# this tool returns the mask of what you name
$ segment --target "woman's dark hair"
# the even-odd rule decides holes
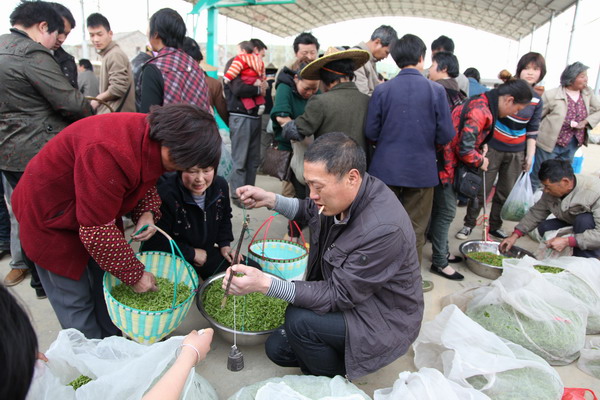
[[[93,71],[93,66],[90,61],[91,60],[85,59],[80,59],[78,63],[78,65],[86,69],[87,70]]]
[[[328,86],[335,82],[339,81],[343,78],[348,78],[352,81],[355,77],[355,65],[353,61],[349,59],[340,59],[328,63],[323,66],[332,71],[328,71],[322,68],[319,71],[320,80],[326,85]]]
[[[318,137],[307,149],[304,157],[304,161],[313,163],[322,162],[326,165],[326,169],[329,174],[335,175],[340,179],[352,169],[357,169],[362,178],[366,170],[366,156],[364,150],[360,147],[356,141],[345,134],[340,132],[331,132]]]
[[[163,8],[154,13],[151,17],[149,23],[149,36],[152,37],[156,36],[161,39],[165,46],[179,49],[183,48],[183,44],[186,33],[186,26],[181,16],[175,10],[168,8]]]
[[[560,80],[560,85],[566,87],[572,85],[576,79],[579,74],[586,71],[589,67],[585,65],[580,62],[576,62],[564,68],[566,69],[561,73]]]
[[[564,178],[567,178],[574,181],[575,177],[574,172],[571,163],[567,160],[557,159],[545,160],[547,161],[542,162],[538,175],[540,181],[548,180],[552,183],[558,182]]]
[[[265,50],[269,49],[268,48],[265,43],[261,40],[256,38],[249,39],[253,46],[253,47],[257,48],[259,51],[264,49]]]
[[[531,102],[532,96],[532,91],[531,87],[525,80],[521,79],[515,79],[513,78],[502,84],[497,87],[498,96],[508,95],[514,97],[514,103],[519,104],[527,104]]]
[[[316,50],[318,51],[320,47],[320,45],[316,37],[314,37],[311,33],[307,32],[303,32],[297,36],[294,41],[293,44],[294,53],[297,53],[299,50],[299,44],[308,45],[314,44],[316,46]]]
[[[474,79],[478,82],[480,82],[480,74],[478,70],[476,68],[470,67],[471,68],[467,68],[464,72],[464,74],[467,78],[470,77]]]
[[[426,49],[426,44],[418,37],[411,34],[407,34],[398,40],[392,43],[390,52],[394,60],[399,68],[403,68],[409,66],[418,64],[421,58],[425,59]]]
[[[454,43],[452,39],[444,35],[442,35],[433,41],[431,45],[431,51],[433,52],[438,51],[442,51],[454,53],[455,47]]]
[[[194,105],[181,103],[177,104],[169,104],[162,106],[151,106],[147,120],[150,126],[150,137],[169,149],[171,160],[178,168],[183,170],[197,166],[203,168],[212,167],[217,168],[220,160],[222,141],[214,117],[209,113]]]
[[[88,28],[91,28],[101,26],[105,28],[107,32],[111,31],[110,23],[106,17],[99,13],[91,13],[87,18],[86,24]]]
[[[63,32],[64,30],[64,23],[62,17],[57,12],[49,3],[41,1],[23,1],[11,12],[9,19],[11,25],[21,25],[27,28],[29,28],[38,23],[45,22],[48,24],[48,32],[52,33],[56,31]]]
[[[37,337],[27,314],[8,290],[0,283],[0,314],[4,321],[0,326],[0,372],[0,399],[8,399],[21,400],[26,398],[33,377],[38,348]]]
[[[71,25],[71,29],[75,28],[76,24],[75,20],[72,14],[68,8],[61,4],[53,2],[50,2],[51,7],[61,16],[59,17],[66,19],[69,23]]]
[[[522,71],[527,68],[528,64],[533,64],[540,69],[540,76],[536,84],[543,80],[546,74],[546,65],[544,57],[540,53],[534,52],[529,52],[522,56],[517,64],[516,77],[519,78]]]
[[[459,63],[457,57],[453,53],[447,52],[438,52],[432,55],[432,61],[434,61],[437,63],[437,71],[443,71],[445,68],[449,77],[454,78],[458,77],[459,73]]]
[[[183,43],[182,50],[189,55],[196,61],[199,63],[203,60],[203,56],[199,46],[197,42],[193,39],[189,37],[185,37]]]

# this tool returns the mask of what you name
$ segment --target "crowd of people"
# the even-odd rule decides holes
[[[147,47],[130,61],[114,39],[108,18],[96,12],[88,16],[86,24],[91,42],[103,61],[97,76],[89,59],[76,60],[61,47],[76,23],[70,11],[56,2],[21,2],[10,15],[11,32],[0,36],[0,76],[5,88],[0,94],[0,166],[6,203],[0,204],[0,257],[13,257],[3,286],[19,285],[29,273],[38,298],[48,298],[62,328],[76,328],[91,339],[120,334],[109,318],[102,291],[102,275],[108,271],[139,293],[157,290],[155,277],[137,259],[124,234],[123,217],[130,217],[144,250],[163,250],[170,245],[156,234],[157,226],[169,233],[203,280],[231,266],[231,294],[258,292],[288,301],[285,322],[266,342],[267,357],[282,367],[298,367],[306,374],[357,378],[375,371],[404,355],[419,333],[424,311],[423,292],[431,287],[421,278],[422,256],[428,237],[433,245],[431,272],[453,281],[465,278],[449,264],[462,261],[449,248],[448,235],[458,204],[467,203],[464,225],[455,237],[467,240],[493,187],[489,232],[508,251],[518,238],[537,227],[541,233],[573,225],[575,235],[547,242],[557,252],[571,246],[578,257],[600,256],[600,180],[574,174],[570,164],[577,149],[587,143],[589,129],[600,123],[600,98],[587,86],[587,67],[577,61],[563,71],[559,87],[545,91],[538,86],[547,72],[544,57],[534,51],[521,56],[513,76],[503,73],[504,82],[491,90],[481,84],[477,68],[460,69],[451,38],[441,36],[428,47],[419,37],[408,33],[400,37],[392,26],[378,26],[367,41],[353,46],[329,47],[319,58],[320,42],[309,32],[300,33],[293,42],[294,57],[277,71],[263,62],[268,46],[256,37],[238,44],[238,53],[226,63],[222,81],[209,77],[199,64],[204,60],[198,44],[187,36],[183,18],[173,9],[163,8],[150,16]],[[274,281],[253,262],[231,256],[233,206],[249,209],[263,207],[275,210],[310,231],[310,250],[305,281]],[[510,235],[503,231],[500,211],[520,174],[531,172],[533,189],[542,188],[542,196]],[[279,194],[254,186],[269,128],[279,151],[288,152],[290,167]],[[217,174],[223,143],[214,118],[217,112],[229,127],[233,165],[228,181]],[[190,334],[181,355],[187,369],[206,354],[213,334]],[[390,55],[401,71],[387,82],[377,72],[376,64]],[[31,328],[0,287],[0,299],[29,337]],[[31,339],[24,354],[25,380],[31,381],[31,359],[37,343]],[[290,227],[285,239],[294,240],[300,233]],[[474,186],[464,180],[485,180],[485,185]],[[178,371],[164,376],[177,381]],[[155,389],[169,391],[169,383]]]

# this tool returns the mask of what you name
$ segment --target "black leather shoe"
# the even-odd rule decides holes
[[[463,257],[459,256],[452,256],[455,258],[450,259],[451,254],[449,253],[447,257],[448,262],[451,263],[459,263],[463,261]]]
[[[430,269],[432,273],[436,274],[448,279],[453,280],[459,281],[464,279],[464,276],[457,271],[450,275],[443,272],[443,269],[446,267],[441,268],[434,265],[432,265]]]
[[[10,250],[3,250],[1,251],[0,252],[0,260],[7,256],[11,256],[11,254]]]

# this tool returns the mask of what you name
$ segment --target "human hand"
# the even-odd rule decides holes
[[[154,275],[150,272],[144,271],[142,276],[138,282],[132,286],[132,290],[137,293],[144,293],[150,291],[158,291],[158,287],[156,285],[156,279]]]
[[[195,366],[201,361],[205,359],[207,354],[210,350],[210,345],[212,341],[214,332],[212,328],[208,328],[197,331],[193,330],[185,337],[183,343],[187,346],[182,346],[181,349],[180,357],[186,357],[192,360],[191,366]],[[191,345],[193,349],[189,347]],[[197,350],[197,353],[193,350]]]
[[[233,263],[233,259],[232,250],[230,246],[226,246],[221,248],[220,249],[221,255],[226,259],[229,264]],[[243,255],[240,253],[237,258],[239,258],[234,262],[238,264],[241,263],[243,259]]]
[[[138,220],[134,229],[134,234],[131,235],[131,238],[135,241],[145,241],[151,238],[155,234],[157,230],[154,224],[154,218],[152,212],[144,212]],[[146,224],[147,226],[143,231],[139,232]]]
[[[533,155],[528,155],[524,158],[522,167],[523,171],[528,172],[531,168],[531,167],[533,160]]]
[[[256,79],[253,85],[256,86],[261,86],[263,82],[262,80],[258,79]]]
[[[518,238],[518,235],[517,235],[513,233],[507,238],[503,240],[502,241],[499,246],[500,252],[505,253],[509,251],[513,246]]]
[[[246,186],[240,187],[235,191],[240,200],[244,205],[248,209],[264,207],[271,209],[275,206],[275,200],[276,196],[273,192],[268,192],[260,188],[253,186]]]
[[[201,267],[206,263],[207,258],[207,254],[205,250],[196,248],[194,249],[195,253],[195,254],[193,262],[196,266]]]
[[[487,144],[484,144],[481,149],[482,149],[482,156],[484,156],[484,158],[487,154],[489,149]]]
[[[266,94],[268,87],[268,83],[267,81],[263,81],[260,86],[261,86],[261,94],[263,97],[267,95]]]
[[[563,250],[567,247],[569,247],[569,239],[566,237],[554,237],[556,238],[551,239],[546,242],[546,246],[558,252],[564,251]]]
[[[243,295],[256,292],[266,294],[271,284],[271,280],[272,278],[265,274],[259,269],[240,264],[237,264],[227,269],[222,286],[225,291],[231,274],[238,274],[242,272],[243,276],[233,276],[229,290],[229,294],[238,295]]]
[[[49,361],[47,357],[46,357],[44,353],[40,352],[39,353],[38,351],[36,359],[37,357],[37,359],[42,361],[47,362]]]
[[[483,162],[480,168],[483,171],[487,171],[488,169],[489,163],[489,159],[487,157],[483,157]]]
[[[91,100],[90,104],[93,110],[97,110],[97,108],[98,108],[100,104],[99,102],[95,100]]]
[[[583,121],[579,122],[575,128],[576,129],[581,130],[585,129],[588,124],[588,121],[584,119]]]

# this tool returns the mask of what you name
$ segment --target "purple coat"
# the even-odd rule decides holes
[[[366,137],[377,144],[369,169],[370,174],[377,177],[390,186],[421,188],[433,187],[439,184],[438,171],[436,161],[436,145],[443,145],[449,143],[455,134],[444,88],[437,83],[428,80],[415,68],[402,69],[395,78],[376,87],[369,104],[365,130]]]
[[[301,200],[299,211],[294,219],[308,222],[311,240],[307,277],[316,268],[321,268],[323,280],[315,281],[295,281],[295,296],[294,305],[312,310],[320,314],[331,312],[342,312],[346,323],[345,364],[348,377],[354,379],[375,371],[405,354],[419,333],[424,307],[420,267],[416,251],[415,235],[408,215],[392,191],[376,178],[365,174],[359,191],[350,208],[347,219],[338,224],[334,224],[334,218],[318,214],[317,207],[311,199]],[[328,235],[320,235],[323,230],[329,230]]]

